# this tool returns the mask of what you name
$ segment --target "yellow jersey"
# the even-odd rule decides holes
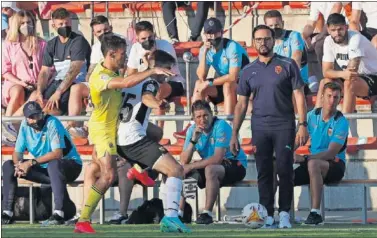
[[[119,111],[121,106],[122,100],[122,96],[121,89],[108,89],[107,87],[109,82],[114,78],[119,76],[118,74],[110,70],[103,67],[102,62],[97,64],[91,75],[89,79],[89,84],[91,99],[93,105],[93,109],[88,125],[90,131],[95,131],[102,130],[112,133],[110,134],[116,133],[119,115]]]

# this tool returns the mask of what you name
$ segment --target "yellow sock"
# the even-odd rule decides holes
[[[90,190],[89,193],[86,203],[83,209],[82,210],[81,215],[79,219],[80,223],[82,221],[89,221],[91,217],[92,214],[97,206],[99,201],[101,200],[103,193],[101,192],[93,185]]]

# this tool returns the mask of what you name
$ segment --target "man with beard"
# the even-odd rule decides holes
[[[325,79],[321,81],[320,87],[316,98],[320,98],[323,93],[323,87],[328,82],[335,81],[344,86],[344,90],[343,113],[352,113],[355,108],[356,96],[361,97],[369,97],[377,95],[377,50],[367,38],[357,32],[349,30],[344,16],[340,14],[335,13],[330,15],[327,21],[327,26],[329,34],[325,40],[324,44],[323,71]],[[342,70],[335,70],[334,65],[334,60],[339,65]],[[321,107],[321,103],[319,99],[316,108]]]
[[[305,97],[303,91],[304,84],[298,67],[294,60],[272,53],[275,42],[273,29],[261,24],[253,30],[253,44],[258,53],[258,58],[253,62],[244,68],[237,90],[239,97],[234,114],[232,138],[230,144],[230,148],[233,154],[237,155],[240,151],[240,146],[238,141],[239,131],[243,121],[250,101],[253,103],[252,124],[253,143],[256,148],[255,156],[258,176],[259,203],[265,206],[268,212],[268,217],[263,227],[268,228],[275,227],[273,215],[274,211],[273,170],[273,152],[276,151],[276,166],[279,179],[279,213],[280,219],[279,228],[291,228],[289,212],[293,194],[293,152],[296,147],[305,144],[308,138]],[[293,94],[297,104],[299,119],[297,136],[295,130],[295,117],[292,99]]]

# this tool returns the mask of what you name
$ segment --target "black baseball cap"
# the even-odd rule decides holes
[[[23,112],[25,117],[28,118],[29,118],[34,115],[38,114],[42,114],[43,112],[43,111],[40,105],[35,101],[29,101],[24,105]]]
[[[223,29],[223,27],[219,19],[211,17],[212,18],[207,19],[204,24],[204,32],[210,34],[214,34],[222,31]]]

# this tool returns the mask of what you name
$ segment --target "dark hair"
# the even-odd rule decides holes
[[[271,33],[272,38],[275,38],[275,34],[274,30],[273,30],[269,27],[265,25],[260,25],[256,26],[253,30],[252,35],[253,40],[255,37],[255,33],[259,30],[269,30]]]
[[[109,50],[111,50],[115,51],[122,48],[126,48],[126,40],[112,33],[105,33],[101,38],[101,48],[102,54],[103,54],[105,58]]]
[[[91,28],[96,25],[103,24],[108,24],[109,22],[108,18],[102,15],[97,15],[99,16],[95,16],[92,20],[90,24],[90,26]]]
[[[157,50],[152,53],[151,58],[155,60],[155,67],[158,67],[170,69],[172,65],[176,64],[176,61],[174,57],[168,53],[162,50]]]
[[[324,87],[323,91],[324,93],[326,89],[331,89],[333,91],[337,91],[341,92],[342,91],[341,86],[337,83],[333,82],[329,82],[325,84]]]
[[[141,21],[137,23],[136,22],[135,29],[136,34],[138,34],[142,31],[149,31],[153,33],[154,32],[154,28],[152,24],[148,21]]]
[[[59,8],[55,10],[52,14],[52,19],[65,19],[70,17],[70,14],[68,10],[64,8]]]
[[[193,103],[191,109],[192,107],[192,113],[194,116],[194,112],[197,111],[205,109],[209,111],[212,115],[212,110],[209,103],[207,101],[203,100],[198,100]]]
[[[329,16],[327,20],[327,26],[334,25],[346,25],[346,21],[345,17],[341,14],[337,13],[334,13],[330,15]]]
[[[281,13],[277,10],[269,10],[271,11],[267,11],[264,16],[264,22],[265,22],[267,18],[278,18],[282,19],[282,17]]]

